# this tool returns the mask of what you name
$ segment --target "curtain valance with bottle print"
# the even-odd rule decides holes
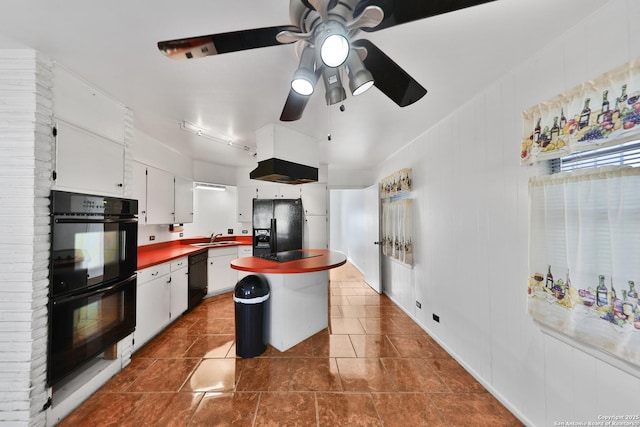
[[[412,168],[404,168],[383,179],[380,184],[380,198],[385,199],[412,192]]]
[[[530,248],[529,252],[528,311],[539,322],[552,329],[590,346],[597,348],[640,368],[640,229],[640,169],[626,166],[610,166],[532,178],[529,183],[530,209]]]
[[[574,152],[618,144],[640,137],[640,60],[636,60],[604,74],[596,79],[585,83],[523,112],[523,139],[521,145],[521,164],[530,164],[536,161],[558,158]]]

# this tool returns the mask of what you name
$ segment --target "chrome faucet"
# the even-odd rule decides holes
[[[216,234],[212,233],[210,239],[210,243],[214,243],[218,236],[219,237],[223,235],[224,234],[220,233]]]

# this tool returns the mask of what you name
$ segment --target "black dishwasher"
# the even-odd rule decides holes
[[[189,310],[198,305],[207,294],[207,263],[208,251],[195,254],[189,256],[188,277],[189,300],[188,305]]]

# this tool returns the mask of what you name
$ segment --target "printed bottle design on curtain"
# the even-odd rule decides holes
[[[527,310],[534,319],[547,327],[640,367],[640,301],[635,284],[640,275],[640,223],[638,219],[640,212],[640,169],[627,166],[606,166],[576,172],[535,177],[529,180],[530,230],[529,259],[530,273],[527,285]]]
[[[413,264],[412,218],[412,199],[404,199],[398,201],[382,203],[382,245],[383,255],[393,258],[406,264]]]
[[[574,152],[623,143],[638,137],[640,133],[640,61],[632,61],[593,80],[585,83],[523,112],[523,138],[521,142],[520,160],[522,164],[530,164],[535,161],[558,158]]]

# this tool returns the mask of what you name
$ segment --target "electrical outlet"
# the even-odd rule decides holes
[[[179,234],[179,237],[183,237],[184,235],[183,231],[182,233],[181,231]]]
[[[421,309],[421,303],[418,301],[416,301],[416,307],[419,309]]]
[[[233,229],[227,229],[227,233],[228,235],[232,235],[233,233]]]
[[[432,316],[434,321],[439,323],[440,321],[440,317],[438,315],[434,314]]]
[[[154,241],[155,239],[155,235],[150,235],[149,238],[150,241]]]
[[[248,230],[247,229],[243,229],[242,232],[242,234],[248,234]]]

